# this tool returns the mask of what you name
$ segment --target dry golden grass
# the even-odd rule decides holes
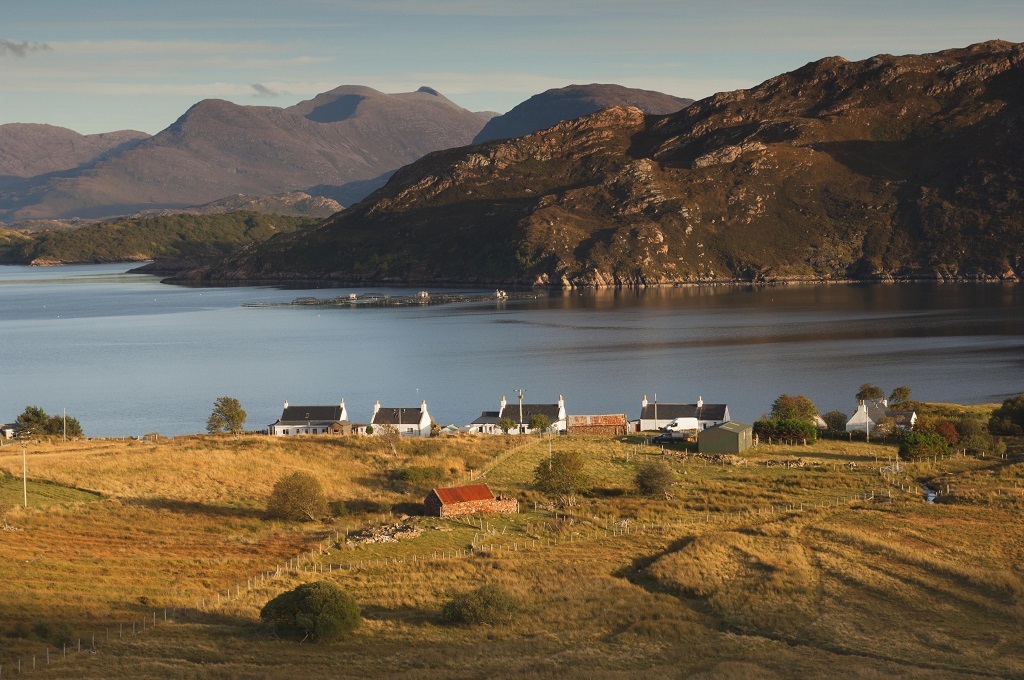
[[[954,458],[908,466],[886,481],[880,473],[893,448],[861,443],[824,442],[808,447],[762,447],[741,466],[718,466],[667,455],[678,479],[670,499],[642,498],[631,489],[637,464],[658,450],[637,451],[632,441],[556,438],[551,446],[582,451],[596,490],[571,509],[533,509],[532,470],[548,454],[547,441],[529,442],[483,476],[496,489],[521,495],[522,514],[485,519],[487,532],[468,522],[424,519],[418,539],[359,548],[336,547],[317,559],[330,573],[290,573],[217,608],[63,661],[47,672],[56,677],[210,678],[311,676],[596,678],[669,677],[1010,677],[1024,675],[1024,654],[1017,643],[1024,614],[1024,533],[1015,501],[990,502],[1014,487],[1019,471],[1014,462]],[[199,439],[151,447],[135,443],[116,451],[54,449],[29,462],[38,475],[141,501],[83,503],[27,513],[23,550],[0,559],[41,559],[0,585],[0,595],[60,618],[105,601],[109,613],[130,610],[145,591],[184,601],[257,567],[259,559],[297,547],[304,537],[292,527],[268,522],[255,513],[276,477],[301,465],[321,477],[334,498],[403,500],[380,485],[381,471],[399,464],[459,465],[472,456],[492,458],[503,450],[503,437],[418,443],[396,461],[364,442]],[[266,639],[256,622],[261,604],[285,588],[321,577],[335,580],[361,603],[367,621],[353,638],[331,646],[299,645]],[[449,595],[489,582],[502,583],[525,603],[525,613],[510,627],[448,627],[437,616]],[[934,505],[924,504],[918,483],[948,476],[953,490]],[[140,588],[113,584],[112,564],[141,564]],[[473,544],[517,547],[434,561],[433,554],[462,551]],[[93,575],[76,585],[70,604],[56,595],[60,585],[79,572]],[[172,479],[205,459],[211,463],[202,475],[177,488]],[[799,457],[810,463],[804,468],[772,467],[766,461]],[[108,543],[92,534],[119,525],[123,536]],[[218,549],[228,551],[227,559],[202,558]],[[154,465],[171,471],[165,480],[152,474]],[[874,489],[873,500],[847,500]]]

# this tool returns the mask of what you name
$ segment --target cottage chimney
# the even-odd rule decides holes
[[[558,405],[558,416],[559,420],[566,420],[566,414],[563,396],[559,394]]]
[[[374,405],[373,414],[376,415],[380,409],[380,404],[379,400],[377,400]]]
[[[425,400],[422,400],[420,409],[422,414],[427,412],[427,405]]]
[[[647,396],[645,393],[641,402],[641,407],[645,409],[648,405],[648,401]]]
[[[699,396],[696,404],[698,409],[703,407],[703,401],[701,396]]]
[[[883,397],[881,400],[881,405],[884,407],[888,407],[888,402],[887,398]]]
[[[286,399],[284,402],[284,409],[286,409],[289,407],[289,403]]]
[[[503,395],[501,398],[499,412],[503,411],[507,405],[506,397]]]

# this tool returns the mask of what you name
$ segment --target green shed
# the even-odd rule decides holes
[[[752,426],[734,421],[730,421],[719,425],[707,428],[698,434],[698,452],[704,454],[737,454],[752,447],[753,436]]]

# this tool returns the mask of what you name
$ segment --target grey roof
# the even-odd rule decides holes
[[[872,403],[867,406],[868,415],[873,422],[878,423],[881,419],[886,417],[891,418],[899,425],[910,425],[913,416],[915,412],[911,410],[899,410],[891,409],[886,406],[879,403]]]
[[[730,421],[710,427],[702,432],[707,432],[713,430],[717,430],[735,433],[741,433],[745,431],[752,431],[752,426],[736,421]]]
[[[496,424],[499,420],[499,411],[483,411],[480,417],[471,422],[472,425],[491,424]]]
[[[341,420],[342,408],[339,404],[331,406],[289,406],[283,410],[282,414],[279,420],[280,423],[306,423],[307,421],[328,422],[337,422]]]
[[[411,408],[403,407],[381,407],[373,416],[371,420],[371,424],[390,424],[394,425],[405,424],[419,424],[422,413],[420,407]]]
[[[518,424],[528,424],[534,415],[543,415],[547,417],[552,424],[559,420],[559,406],[557,403],[553,404],[522,404],[522,420],[520,420],[520,408],[518,403],[508,403],[503,410],[499,412],[499,419],[506,418],[510,419]]]
[[[689,417],[707,421],[717,420],[718,421],[725,420],[726,404],[713,404],[705,403],[700,407],[695,404],[681,404],[657,403],[657,420],[671,420],[677,418]],[[640,418],[644,420],[655,420],[655,404],[651,402],[642,409]]]

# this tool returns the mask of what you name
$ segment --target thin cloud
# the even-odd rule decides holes
[[[262,98],[273,98],[281,96],[282,93],[260,83],[252,83],[251,87],[255,93],[254,96]]]
[[[26,57],[29,53],[52,51],[52,47],[46,43],[28,42],[17,42],[5,39],[0,39],[0,55],[10,54],[17,57],[22,58]]]

